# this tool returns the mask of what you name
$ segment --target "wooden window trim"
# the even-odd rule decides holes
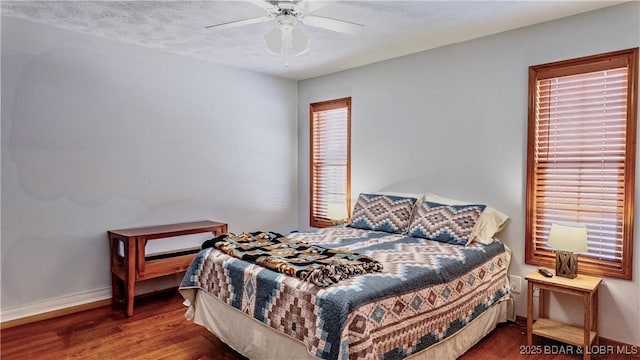
[[[351,186],[351,145],[351,97],[347,97],[321,102],[311,103],[309,107],[310,141],[310,201],[309,206],[310,222],[310,226],[320,228],[328,227],[333,225],[329,219],[315,216],[314,211],[314,205],[316,197],[316,190],[314,184],[315,175],[314,168],[314,143],[313,126],[314,112],[319,111],[330,110],[347,106],[347,164],[346,175],[347,179],[346,190],[346,203],[347,209],[351,209]]]
[[[555,252],[541,249],[534,249],[534,243],[535,183],[535,143],[536,119],[535,115],[536,107],[536,85],[538,80],[571,75],[628,66],[626,136],[625,168],[624,185],[625,186],[622,234],[622,262],[620,267],[610,267],[608,262],[585,256],[579,256],[579,269],[581,273],[613,277],[632,280],[634,229],[635,170],[636,162],[635,152],[636,146],[637,111],[638,97],[638,48],[624,50],[534,66],[529,67],[528,101],[527,173],[526,196],[525,241],[525,263],[533,265],[555,267]]]

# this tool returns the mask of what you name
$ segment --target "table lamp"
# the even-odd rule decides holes
[[[346,206],[344,203],[334,203],[330,202],[327,206],[327,217],[331,222],[333,226],[344,224],[348,216]]]
[[[587,230],[585,225],[579,224],[566,224],[552,223],[547,243],[548,246],[555,249],[556,253],[556,275],[568,278],[576,278],[578,271],[578,264],[576,252],[587,252]]]

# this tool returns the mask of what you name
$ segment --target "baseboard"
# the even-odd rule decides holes
[[[111,304],[111,287],[107,288],[73,294],[43,301],[23,306],[0,310],[0,329],[3,329],[65,315],[109,305]]]
[[[606,352],[606,347],[612,347],[616,352],[618,349],[629,351],[624,354],[630,358],[640,359],[640,346],[628,344],[614,340],[605,338],[600,336],[599,339],[599,345],[605,347],[602,352]],[[515,323],[522,326],[526,329],[527,323],[527,318],[522,316],[516,315]]]

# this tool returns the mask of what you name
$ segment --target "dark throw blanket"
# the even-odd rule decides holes
[[[350,277],[370,272],[382,270],[382,265],[377,261],[363,255],[341,250],[331,249],[291,239],[273,232],[254,232],[237,235],[229,233],[207,241],[203,244],[203,248],[214,247],[226,254],[245,261],[250,262],[286,275],[293,276],[321,287],[329,286]]]

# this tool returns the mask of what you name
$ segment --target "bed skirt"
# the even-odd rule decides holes
[[[237,309],[222,302],[215,297],[203,291],[197,291],[194,305],[188,312],[188,317],[192,316],[195,323],[203,326],[213,333],[221,340],[239,353],[253,360],[293,359],[297,360],[308,359],[318,359],[309,353],[303,343],[275,330],[256,320],[244,314]],[[513,320],[513,299],[510,297],[493,305],[466,326],[453,335],[418,353],[412,355],[407,358],[412,360],[435,359],[455,359],[464,353],[495,328],[497,323]]]

